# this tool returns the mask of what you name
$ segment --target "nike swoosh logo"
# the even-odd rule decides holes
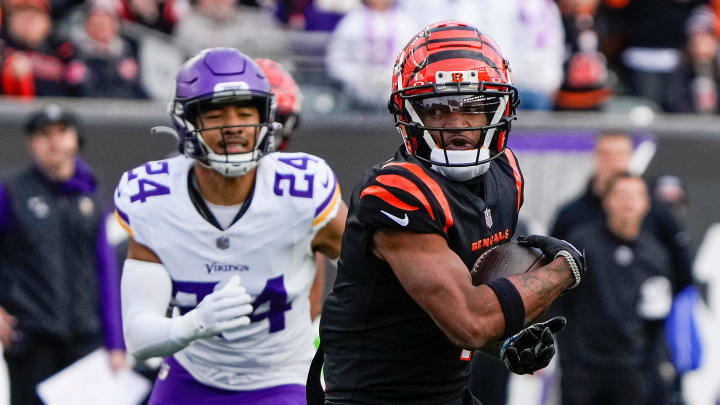
[[[405,226],[409,223],[409,219],[407,215],[407,213],[405,213],[403,218],[398,217],[391,214],[383,210],[380,210],[380,212],[387,216],[389,218],[397,223],[401,226]]]

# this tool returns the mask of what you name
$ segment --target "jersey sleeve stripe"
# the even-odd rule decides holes
[[[410,211],[414,211],[418,209],[417,207],[407,204],[402,201],[396,197],[386,189],[380,186],[372,185],[365,188],[361,193],[360,198],[362,198],[367,195],[374,196],[381,199],[387,203],[393,206],[402,210]]]
[[[444,230],[447,231],[452,226],[454,222],[451,210],[448,202],[441,188],[438,183],[424,172],[423,169],[416,165],[411,163],[402,163],[392,162],[394,163],[389,163],[384,167],[391,166],[400,166],[411,172],[422,181],[423,181],[433,194],[442,208],[445,218]]]
[[[513,153],[509,149],[505,149],[504,152],[512,168],[513,172],[516,182],[517,194],[517,210],[519,213],[521,207],[523,186],[523,178],[518,166],[517,161]]]
[[[317,208],[315,212],[315,216],[319,215],[327,206],[334,198],[339,188],[337,182],[337,177],[336,177],[333,172],[332,177],[333,175],[333,184],[331,188],[330,189],[331,191],[327,197]]]
[[[128,215],[123,212],[123,211],[116,207],[115,206],[115,211],[118,216],[128,225],[130,224],[130,220]]]
[[[129,224],[129,218],[123,213],[118,209],[116,209],[115,212],[115,216],[118,222],[122,228],[126,230],[130,236],[134,236],[131,228]]]
[[[332,200],[321,213],[317,216],[313,222],[313,227],[314,227],[323,222],[328,215],[333,212],[339,203],[341,194],[340,189],[338,185],[336,185],[334,194],[332,196]]]
[[[434,221],[435,217],[429,202],[425,196],[417,186],[416,184],[404,177],[394,174],[389,175],[380,175],[376,177],[377,181],[385,185],[401,189],[411,194],[421,202]]]

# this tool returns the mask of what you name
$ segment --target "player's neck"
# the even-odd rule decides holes
[[[256,168],[254,168],[245,175],[237,177],[228,177],[224,176],[212,169],[205,167],[195,162],[194,169],[199,190],[203,198],[213,204],[220,205],[235,205],[243,203],[247,198],[253,187],[256,175]]]

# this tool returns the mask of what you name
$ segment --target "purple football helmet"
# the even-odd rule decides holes
[[[175,96],[170,106],[170,114],[179,135],[179,148],[180,152],[199,161],[209,167],[228,177],[242,176],[255,167],[261,157],[273,151],[273,137],[269,134],[280,125],[274,122],[276,103],[269,82],[262,70],[251,58],[232,48],[211,48],[204,50],[184,63],[177,75]],[[256,125],[237,125],[255,127],[255,138],[254,149],[248,153],[228,154],[215,153],[206,143],[202,136],[202,130],[211,129],[204,127],[200,112],[209,105],[216,104],[221,105],[227,103],[248,104],[256,107],[260,115],[260,123]]]

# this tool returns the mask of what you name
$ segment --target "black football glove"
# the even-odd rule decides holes
[[[499,355],[508,370],[516,374],[531,374],[536,371],[546,367],[550,362],[555,353],[555,343],[553,334],[558,332],[564,328],[566,324],[566,318],[559,316],[542,323],[536,323],[522,330],[515,335],[505,340],[502,344]]]
[[[520,245],[532,247],[540,249],[546,257],[554,259],[558,256],[564,257],[570,266],[575,282],[569,289],[575,288],[581,281],[586,268],[586,264],[584,256],[584,250],[582,253],[570,243],[564,240],[559,239],[547,236],[534,235],[522,236],[518,237],[517,241]]]

